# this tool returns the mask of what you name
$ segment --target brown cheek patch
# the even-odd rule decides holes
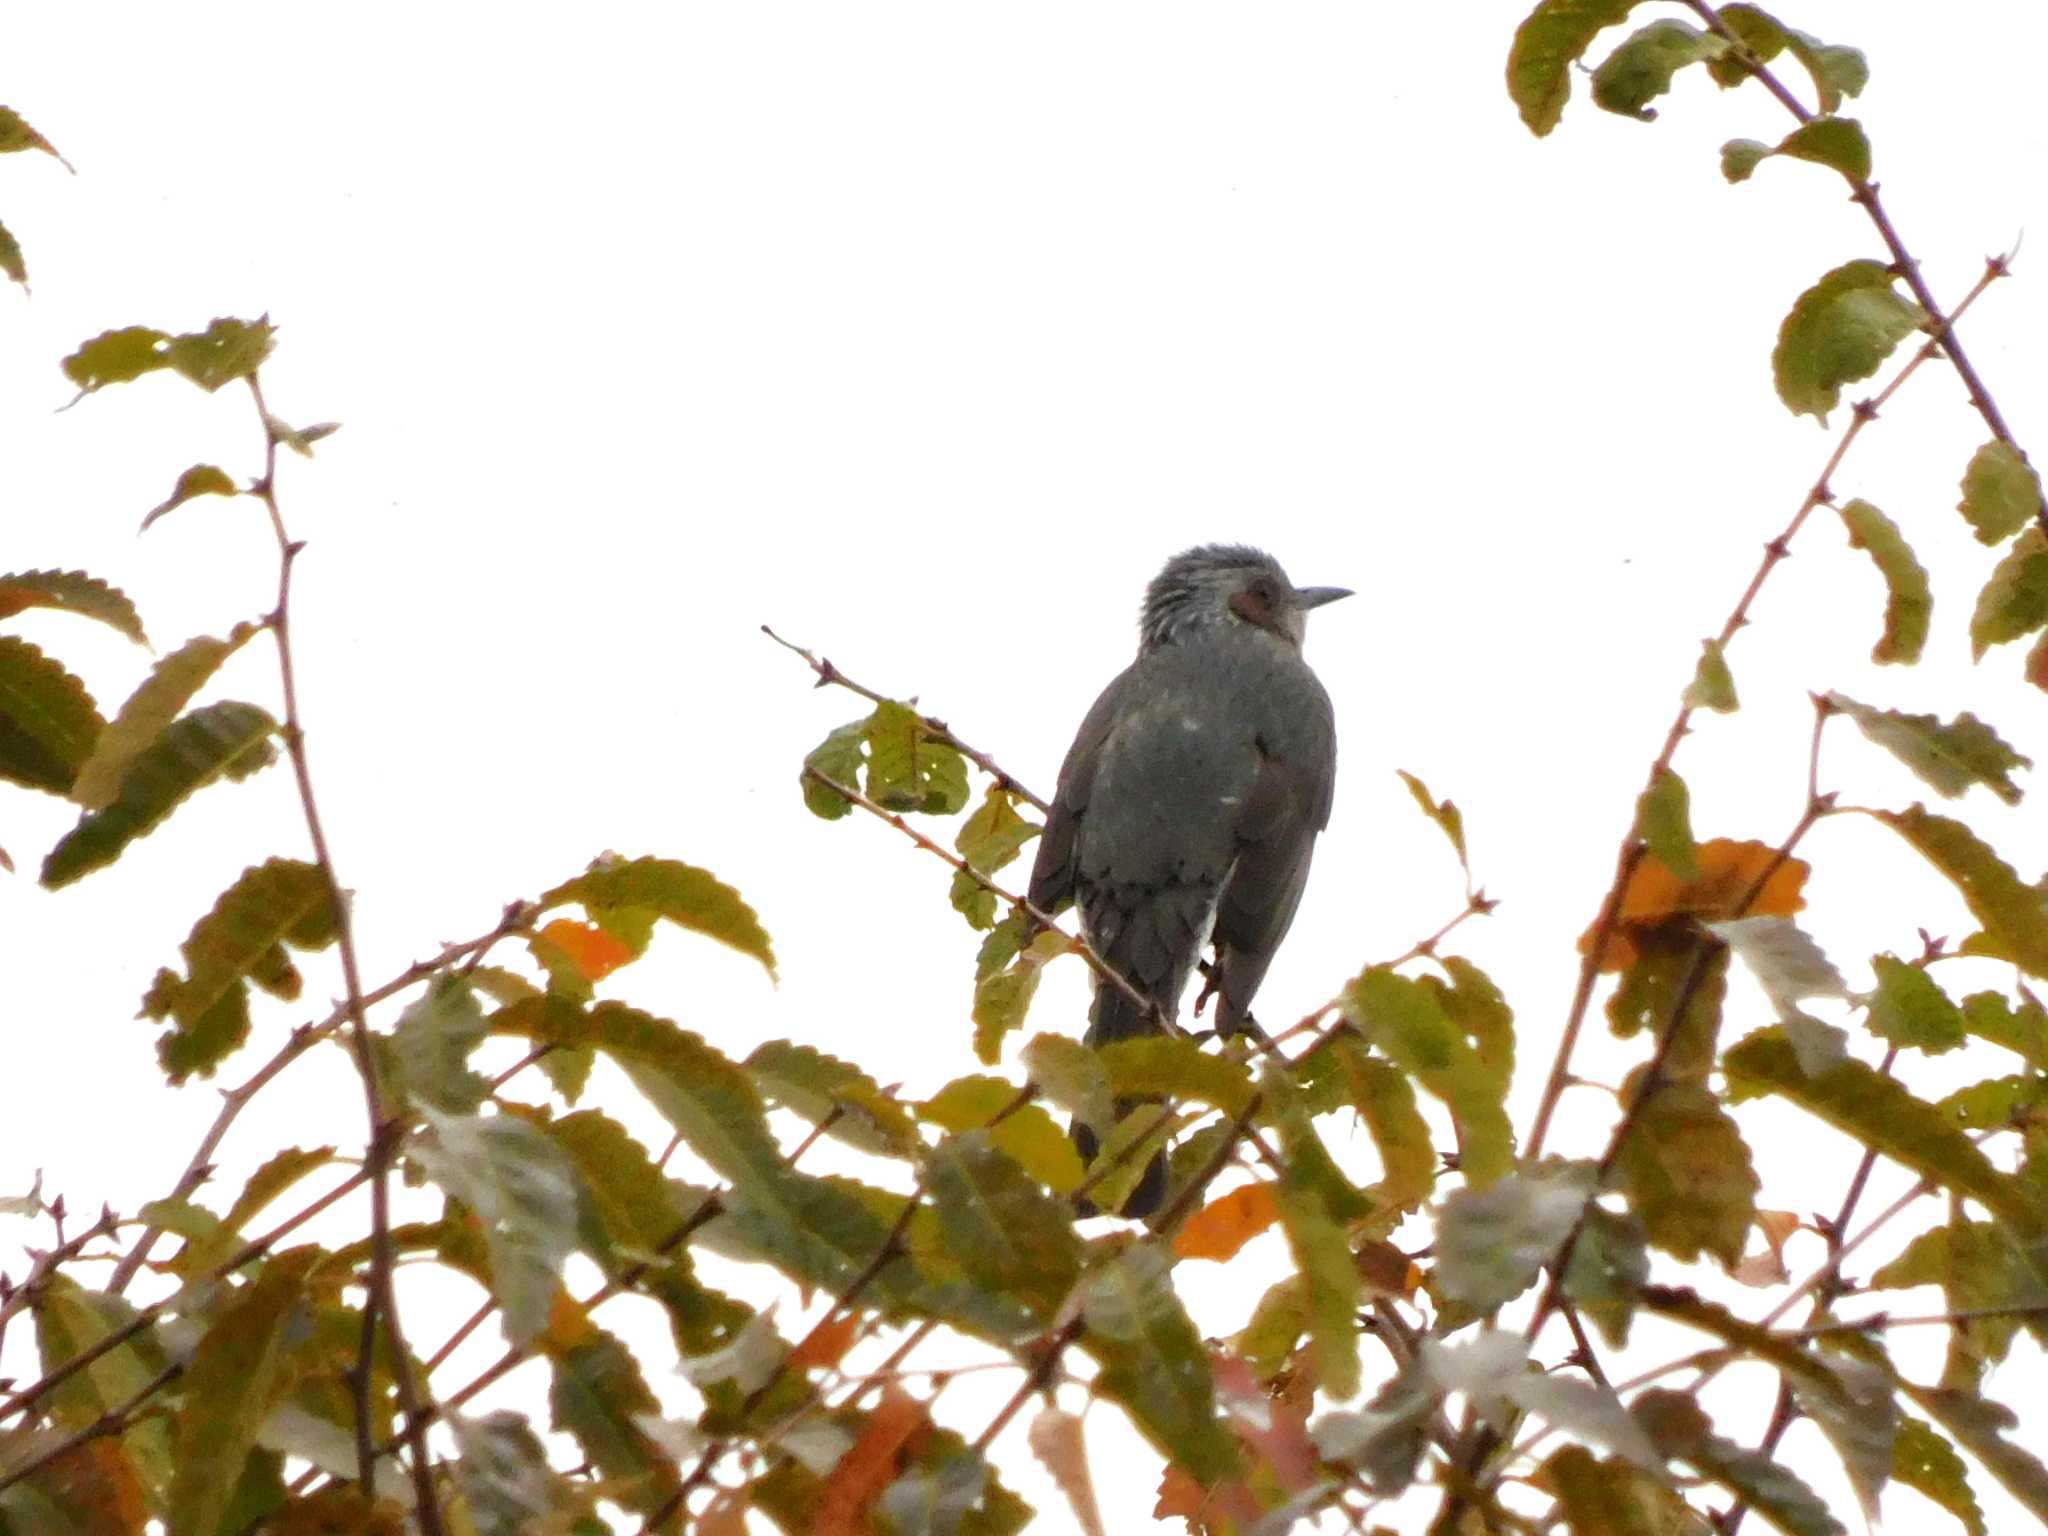
[[[1284,633],[1272,608],[1249,592],[1241,591],[1232,594],[1228,600],[1228,606],[1237,616],[1254,625],[1278,634]]]

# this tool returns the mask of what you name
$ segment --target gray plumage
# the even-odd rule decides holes
[[[1248,1027],[1251,1003],[1300,902],[1316,837],[1329,820],[1335,774],[1335,734],[1329,698],[1300,653],[1308,609],[1349,594],[1337,588],[1296,589],[1273,557],[1245,546],[1210,544],[1176,555],[1150,584],[1142,607],[1138,658],[1097,698],[1066,757],[1034,866],[1028,895],[1042,911],[1078,904],[1083,933],[1105,962],[1170,1019],[1205,945],[1213,944],[1217,1029],[1227,1035]],[[1150,1009],[1098,980],[1086,1039],[1094,1046],[1156,1029]],[[1156,1208],[1165,1193],[1165,1164],[1157,1158],[1123,1211],[1141,1216]],[[1092,1158],[1097,1135],[1077,1123],[1075,1141]]]

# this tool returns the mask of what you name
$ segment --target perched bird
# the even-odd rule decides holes
[[[1317,835],[1329,822],[1335,774],[1335,733],[1329,697],[1301,655],[1308,610],[1351,594],[1340,587],[1295,588],[1273,557],[1245,545],[1195,547],[1171,558],[1146,589],[1137,658],[1097,698],[1063,763],[1031,877],[1029,899],[1044,912],[1076,903],[1085,939],[1146,1003],[1097,978],[1086,1041],[1095,1046],[1152,1032],[1177,1015],[1181,994],[1206,945],[1215,945],[1203,998],[1215,993],[1219,1034],[1247,1029],[1250,1004],[1300,904]],[[1129,1217],[1152,1214],[1167,1193],[1164,1155],[1155,1157],[1122,1209]],[[1107,1128],[1075,1123],[1072,1134],[1084,1158],[1092,1159]]]

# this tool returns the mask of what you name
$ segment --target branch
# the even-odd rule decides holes
[[[996,786],[1027,801],[1042,813],[1049,813],[1049,804],[1024,785],[989,756],[961,739],[944,721],[930,715],[920,715],[920,723],[932,737],[957,751],[996,781]],[[807,662],[818,678],[817,687],[834,685],[842,687],[877,704],[898,702],[849,678],[830,661],[781,637],[770,626],[763,624],[760,630],[776,643],[791,651]]]
[[[0,1477],[0,1493],[68,1455],[92,1440],[125,1432],[153,1397],[180,1374],[185,1367],[173,1361],[118,1407],[110,1410],[82,1429],[60,1440],[50,1448]]]
[[[345,988],[350,1038],[362,1087],[369,1126],[365,1163],[371,1194],[372,1248],[365,1314],[381,1313],[401,1411],[412,1426],[411,1471],[417,1510],[426,1536],[444,1536],[445,1528],[423,1425],[416,1420],[418,1397],[396,1305],[388,1175],[397,1126],[388,1116],[374,1060],[349,897],[339,878],[319,815],[305,744],[290,636],[291,579],[296,559],[305,546],[289,538],[279,507],[276,480],[280,426],[268,411],[258,375],[252,372],[247,381],[265,435],[264,472],[251,489],[267,512],[279,551],[278,597],[270,627],[276,643],[285,716],[282,733],[295,778],[309,839],[331,903]],[[365,1384],[370,1376],[373,1339],[366,1331],[358,1369]]]

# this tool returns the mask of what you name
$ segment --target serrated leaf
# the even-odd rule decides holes
[[[1687,1527],[1673,1523],[1668,1510],[1677,1497],[1652,1476],[1619,1457],[1597,1458],[1581,1446],[1569,1445],[1554,1453],[1542,1464],[1543,1483],[1556,1493],[1567,1530],[1574,1536],[1676,1536]]]
[[[468,1057],[488,1032],[482,1009],[463,978],[444,976],[431,981],[426,991],[403,1011],[391,1035],[389,1056],[394,1084],[409,1102],[455,1115],[472,1115],[490,1094],[490,1082],[468,1066]]]
[[[2029,996],[2017,1011],[2003,994],[1984,992],[1965,997],[1962,1006],[1963,1026],[1971,1034],[2001,1046],[2019,1055],[2036,1071],[2048,1067],[2048,1014]]]
[[[1740,1262],[1755,1215],[1755,1197],[1760,1186],[1746,1141],[1713,1092],[1697,1078],[1664,1081],[1646,1100],[1616,1158],[1614,1176],[1653,1245],[1688,1263],[1710,1253],[1730,1270]],[[1623,1086],[1624,1101],[1643,1091],[1645,1069],[1637,1069]]]
[[[1961,1012],[1925,969],[1911,965],[1888,954],[1872,958],[1878,984],[1870,999],[1868,1023],[1874,1033],[1891,1044],[1939,1054],[1963,1045],[1965,1034]]]
[[[1791,1536],[1845,1536],[1845,1530],[1811,1488],[1783,1464],[1714,1433],[1712,1423],[1693,1397],[1678,1391],[1651,1389],[1637,1396],[1630,1408],[1663,1454],[1684,1461],[1749,1504]]]
[[[1065,1202],[1054,1200],[996,1145],[990,1131],[973,1129],[950,1137],[934,1150],[926,1164],[926,1185],[947,1247],[973,1283],[1015,1298],[1039,1316],[1050,1320],[1070,1292],[1081,1269],[1081,1247],[1072,1227],[1073,1212]]]
[[[1118,1098],[1174,1097],[1204,1102],[1233,1117],[1246,1111],[1255,1091],[1249,1071],[1240,1063],[1202,1051],[1192,1040],[1158,1034],[1110,1042],[1097,1051]]]
[[[2037,1520],[2048,1524],[2048,1470],[2033,1454],[2005,1437],[2018,1420],[2009,1408],[1969,1393],[1925,1388],[1904,1381],[1900,1385],[1913,1401],[1991,1472],[2001,1485]]]
[[[2048,537],[2037,524],[2025,529],[2000,561],[1980,593],[1969,628],[1974,658],[1980,659],[1991,646],[2012,642],[2048,624]]]
[[[167,728],[225,661],[260,631],[255,625],[240,624],[225,638],[197,636],[161,659],[102,730],[71,786],[71,799],[88,810],[102,809],[115,799],[125,775],[137,756]]]
[[[224,471],[211,464],[196,464],[181,473],[170,495],[146,514],[138,531],[146,531],[157,520],[184,503],[203,495],[237,496],[241,491]]]
[[[489,1250],[493,1290],[499,1301],[509,1342],[524,1346],[546,1328],[565,1262],[578,1240],[579,1186],[573,1165],[543,1132],[511,1115],[480,1116],[445,1114],[421,1104],[420,1112],[434,1133],[433,1143],[415,1146],[413,1155],[433,1180],[477,1215]]]
[[[1860,123],[1853,118],[1821,117],[1806,122],[1784,138],[1772,153],[1779,156],[1803,160],[1835,169],[1855,186],[1868,182],[1872,167],[1872,156],[1867,137]]]
[[[1969,1485],[1966,1466],[1949,1441],[1921,1420],[1905,1415],[1901,1421],[1892,1452],[1892,1476],[1896,1481],[1911,1487],[1954,1516],[1969,1536],[1989,1536],[1982,1509]]]
[[[1694,880],[1698,875],[1694,840],[1689,817],[1689,792],[1684,780],[1668,768],[1661,769],[1650,786],[1637,799],[1635,833],[1655,857],[1682,880]]]
[[[1102,1128],[1115,1119],[1109,1078],[1098,1054],[1091,1048],[1063,1035],[1041,1034],[1034,1037],[1020,1052],[1023,1066],[1040,1089],[1042,1097],[1075,1115],[1084,1123]]]
[[[1153,1243],[1136,1243],[1106,1258],[1083,1277],[1083,1312],[1087,1326],[1079,1344],[1101,1367],[1094,1381],[1097,1393],[1120,1403],[1153,1446],[1205,1485],[1232,1474],[1237,1466],[1236,1446],[1217,1415],[1213,1377],[1207,1352],[1175,1293],[1165,1252]]]
[[[1042,830],[1017,812],[1015,794],[997,785],[991,785],[978,809],[964,822],[955,839],[955,848],[972,870],[987,877],[1014,861],[1022,847]],[[985,930],[995,925],[996,897],[965,873],[955,874],[950,900],[975,929]]]
[[[1799,1012],[1799,1003],[1811,997],[1846,998],[1849,994],[1844,978],[1818,945],[1789,918],[1762,915],[1709,923],[1703,926],[1732,949],[1754,974],[1782,1020]]]
[[[1890,752],[1933,789],[1947,798],[1956,798],[1975,785],[1984,785],[2008,804],[2018,804],[2023,792],[2010,779],[2012,770],[2032,767],[2032,760],[2016,752],[1989,726],[1967,711],[1946,723],[1933,716],[1876,709],[1835,692],[1827,695],[1829,705],[1854,719],[1865,736]]]
[[[972,1075],[953,1080],[918,1106],[921,1117],[954,1133],[987,1128],[998,1148],[1054,1193],[1069,1194],[1081,1184],[1085,1169],[1068,1136],[1039,1105],[1028,1103],[1012,1110],[1017,1094],[1017,1086],[990,1076]]]
[[[80,766],[88,759],[103,728],[101,717],[83,683],[55,660],[30,643],[13,636],[0,636],[0,779],[62,795],[71,789]]]
[[[273,351],[275,328],[264,318],[252,322],[223,316],[212,321],[204,331],[181,334],[171,339],[164,353],[167,366],[208,392],[215,392],[226,384],[252,375]]]
[[[1505,1173],[1513,1164],[1514,1133],[1500,1102],[1500,1080],[1449,1016],[1438,993],[1422,983],[1377,966],[1361,974],[1348,985],[1341,1000],[1344,1013],[1370,1045],[1448,1107],[1459,1139],[1461,1169],[1469,1183],[1482,1186]]]
[[[1033,1454],[1050,1475],[1066,1499],[1083,1536],[1105,1536],[1105,1530],[1087,1461],[1081,1418],[1049,1406],[1035,1416],[1026,1434]]]
[[[1896,293],[1891,268],[1872,260],[1855,260],[1833,269],[1799,297],[1782,323],[1772,360],[1779,396],[1794,414],[1811,414],[1823,423],[1839,402],[1842,386],[1872,376],[1899,343],[1922,325],[1926,317],[1916,304]]]
[[[2014,871],[1962,823],[1930,812],[1917,804],[1901,812],[1879,811],[1871,814],[1892,828],[1956,886],[1995,952],[2035,976],[2048,976],[2048,908],[2038,890],[2021,882]]]
[[[1995,438],[1979,448],[1969,462],[1961,483],[1962,497],[1958,509],[1971,524],[1980,543],[1990,545],[2000,543],[2028,525],[2038,523],[2043,516],[2043,495],[2040,477],[2016,446]]]
[[[993,1065],[1000,1059],[1002,1043],[1010,1033],[1022,1027],[1041,978],[1042,967],[1054,958],[1073,951],[1073,941],[1059,929],[1046,929],[1030,940],[1006,968],[977,980],[971,1012],[975,1056],[985,1064]]]
[[[222,1228],[229,1232],[239,1232],[251,1218],[307,1175],[335,1161],[335,1150],[331,1145],[309,1149],[287,1147],[272,1155],[251,1176],[221,1221]]]
[[[285,1382],[286,1350],[304,1303],[309,1269],[321,1256],[317,1250],[297,1250],[267,1262],[260,1276],[240,1293],[201,1338],[182,1377],[182,1401],[176,1428],[176,1471],[168,1495],[166,1516],[169,1536],[215,1536],[260,1427]]]
[[[1705,709],[1721,713],[1733,713],[1740,705],[1720,641],[1710,639],[1702,642],[1702,655],[1696,666],[1694,677],[1683,694],[1683,703],[1687,709]]]
[[[1412,1482],[1428,1437],[1428,1420],[1442,1401],[1442,1392],[1418,1358],[1388,1378],[1360,1410],[1327,1412],[1311,1426],[1311,1436],[1318,1452],[1325,1459],[1356,1467],[1376,1494],[1388,1498],[1404,1492]]]
[[[551,1327],[543,1337],[543,1349],[553,1368],[549,1397],[552,1427],[573,1437],[589,1464],[605,1481],[606,1497],[628,1509],[647,1516],[662,1508],[681,1486],[675,1463],[649,1436],[638,1421],[659,1414],[660,1406],[643,1377],[638,1363],[619,1339],[592,1323],[577,1309],[565,1308],[567,1327]]]
[[[1641,28],[1617,47],[1592,73],[1592,89],[1595,102],[1605,110],[1648,122],[1658,114],[1647,104],[1670,90],[1675,75],[1688,65],[1718,59],[1730,47],[1726,39],[1675,20],[1663,19]]]
[[[101,810],[88,812],[45,858],[40,882],[54,890],[114,861],[129,843],[153,830],[193,793],[218,779],[241,781],[276,759],[271,737],[278,731],[277,722],[261,707],[237,701],[223,701],[193,710],[160,733],[154,742],[132,761],[114,801]]]
[[[473,1419],[457,1414],[447,1416],[459,1456],[456,1481],[463,1494],[463,1506],[479,1536],[523,1536],[550,1528],[550,1516],[559,1516],[570,1498],[565,1480],[549,1466],[547,1450],[522,1416],[505,1409]]]
[[[1949,1311],[1963,1315],[1951,1325],[1945,1384],[1975,1383],[1987,1366],[2003,1361],[2023,1324],[2038,1338],[2048,1338],[2048,1252],[2038,1246],[2024,1247],[1999,1222],[1967,1220],[1957,1213],[1946,1224],[1918,1233],[1899,1255],[1872,1274],[1867,1283],[1871,1290],[1904,1289],[1922,1285],[1940,1286]],[[2022,1314],[2027,1307],[2044,1309],[2031,1317]]]
[[[864,726],[868,750],[866,793],[887,810],[950,816],[964,807],[968,796],[967,764],[956,748],[936,738],[913,709],[894,701],[883,701]]]
[[[1753,4],[1739,3],[1719,7],[1722,22],[1765,64],[1789,49],[1813,79],[1823,116],[1838,112],[1844,98],[1859,95],[1868,80],[1868,66],[1859,50],[1843,45],[1828,45],[1803,32],[1783,25],[1773,16]],[[1724,87],[1738,84],[1750,71],[1733,53],[1709,68]]]
[[[1214,1199],[1190,1216],[1173,1236],[1172,1247],[1177,1259],[1229,1262],[1251,1240],[1272,1227],[1281,1218],[1272,1183],[1260,1181],[1247,1184]]]
[[[1541,0],[1516,30],[1506,69],[1507,88],[1525,125],[1539,137],[1547,135],[1557,124],[1570,93],[1571,72],[1601,30],[1625,21],[1640,0]]]
[[[683,928],[703,934],[759,961],[773,978],[777,971],[771,942],[752,907],[736,891],[705,870],[678,861],[647,857],[628,859],[606,857],[584,873],[553,888],[540,899],[541,911],[570,902],[580,903],[601,924],[620,912],[641,909]]]
[[[40,1367],[46,1375],[100,1345],[109,1335],[130,1329],[138,1320],[137,1308],[118,1295],[86,1289],[59,1271],[47,1276],[34,1311],[35,1336]],[[156,1328],[145,1327],[126,1343],[104,1351],[52,1391],[47,1401],[51,1417],[65,1430],[81,1431],[131,1399],[161,1371],[167,1361]],[[158,1446],[163,1471],[170,1469],[168,1443]]]
[[[902,1157],[923,1149],[910,1112],[858,1067],[808,1046],[786,1041],[769,1041],[756,1048],[742,1063],[767,1101],[790,1110],[849,1145],[878,1155]]]
[[[1578,1220],[1593,1189],[1593,1169],[1584,1164],[1554,1164],[1541,1168],[1515,1171],[1485,1189],[1464,1188],[1454,1192],[1441,1203],[1437,1239],[1437,1283],[1447,1297],[1481,1311],[1491,1311],[1523,1292],[1557,1251]]]
[[[1462,867],[1469,869],[1462,814],[1454,803],[1448,800],[1437,802],[1421,779],[1403,770],[1396,770],[1423,814],[1439,827],[1451,844]]]
[[[153,328],[136,326],[106,331],[82,344],[79,349],[62,361],[63,373],[86,394],[111,384],[127,382],[169,366],[168,350],[172,338],[166,333]]]
[[[1883,632],[1872,652],[1872,660],[1881,664],[1917,662],[1923,650],[1931,620],[1932,598],[1928,576],[1894,521],[1869,502],[1857,498],[1838,508],[1853,548],[1868,550],[1887,586],[1887,600]]]
[[[148,646],[146,633],[132,601],[122,591],[82,571],[41,570],[0,576],[0,618],[9,617],[33,606],[71,613],[105,624],[139,645]]]
[[[863,751],[867,721],[863,719],[837,727],[806,757],[800,784],[807,808],[822,819],[835,820],[850,815],[853,803],[811,776],[812,769],[831,782],[851,788],[856,787],[864,760]]]
[[[1749,1098],[1765,1092],[1777,1094],[1945,1189],[1976,1200],[2020,1232],[2030,1234],[2044,1229],[2043,1212],[2018,1181],[1997,1169],[1982,1151],[1935,1106],[1913,1096],[1904,1086],[1856,1059],[1845,1059],[1821,1074],[1809,1077],[1800,1066],[1781,1029],[1773,1028],[1757,1031],[1723,1054],[1731,1098]]]
[[[1371,1136],[1380,1157],[1383,1176],[1373,1191],[1399,1211],[1413,1212],[1434,1192],[1437,1158],[1428,1127],[1419,1110],[1410,1080],[1390,1063],[1367,1054],[1340,1040],[1334,1044],[1345,1072],[1352,1103]]]
[[[1626,1345],[1638,1297],[1651,1271],[1642,1224],[1632,1215],[1617,1215],[1594,1203],[1588,1207],[1563,1277],[1563,1295],[1597,1326],[1612,1348],[1620,1349]]]
[[[298,860],[275,858],[245,870],[192,929],[180,948],[187,974],[161,971],[144,999],[141,1016],[172,1024],[157,1042],[159,1061],[173,1084],[195,1073],[206,1077],[245,1040],[249,1026],[248,982],[286,1001],[297,999],[303,983],[284,946],[317,952],[332,943],[338,933],[327,878],[318,867]]]
[[[1362,1282],[1343,1226],[1333,1218],[1325,1199],[1298,1173],[1296,1164],[1290,1159],[1276,1193],[1282,1230],[1295,1265],[1308,1284],[1308,1354],[1319,1384],[1338,1400],[1355,1396],[1360,1386],[1357,1313]]]

